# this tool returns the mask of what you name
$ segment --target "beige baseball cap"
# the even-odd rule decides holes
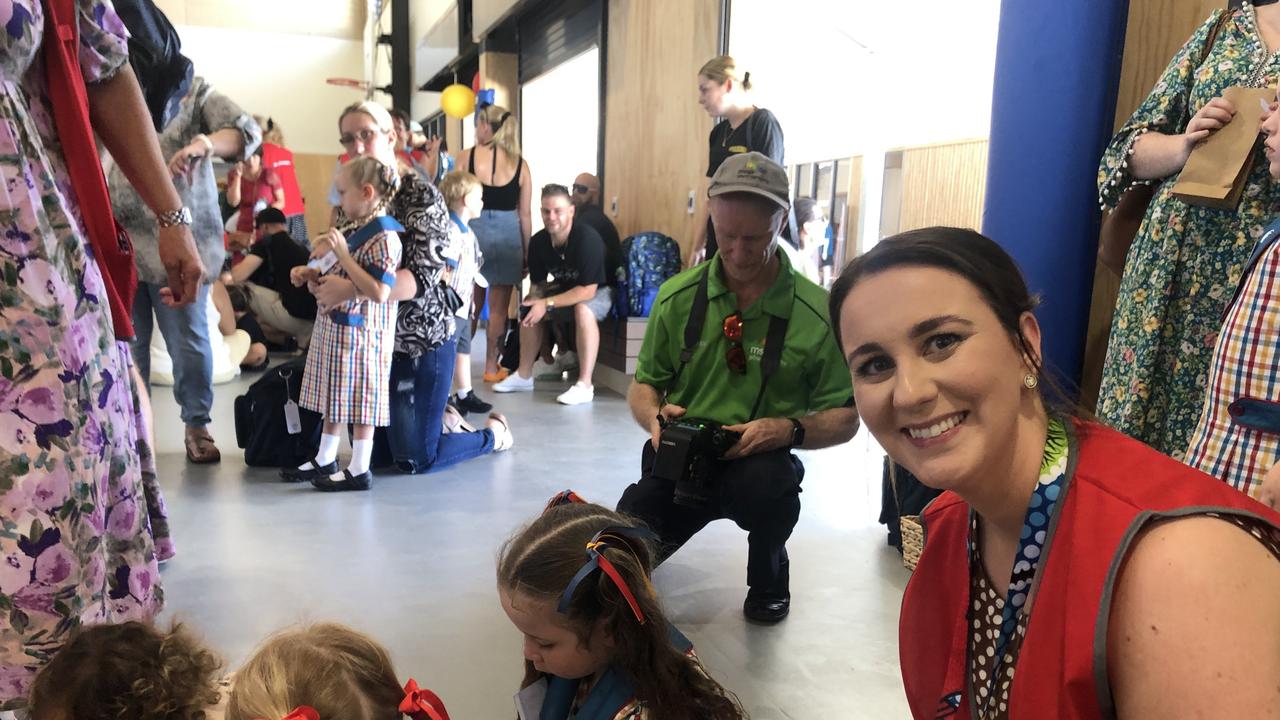
[[[752,193],[770,199],[784,209],[789,209],[790,205],[789,197],[790,185],[786,170],[761,153],[753,152],[732,155],[724,161],[713,176],[708,193],[709,197],[738,192]]]

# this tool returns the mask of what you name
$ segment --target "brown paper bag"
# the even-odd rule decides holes
[[[1273,101],[1276,92],[1274,88],[1255,88],[1229,87],[1223,96],[1235,106],[1236,113],[1228,125],[1216,131],[1193,149],[1172,191],[1173,195],[1190,204],[1233,210],[1238,205],[1246,179],[1251,169],[1260,130],[1259,118],[1263,107]]]

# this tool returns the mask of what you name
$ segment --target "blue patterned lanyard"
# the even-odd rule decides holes
[[[988,679],[989,687],[986,706],[982,708],[982,716],[988,716],[991,705],[995,701],[1009,646],[1017,630],[1042,554],[1050,523],[1065,480],[1065,474],[1068,456],[1068,438],[1064,424],[1056,419],[1050,421],[1039,479],[1030,499],[1002,613],[999,635],[996,642],[995,666]]]

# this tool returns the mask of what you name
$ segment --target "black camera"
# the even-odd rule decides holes
[[[675,485],[674,502],[679,505],[694,507],[704,507],[713,495],[714,465],[741,437],[740,433],[728,430],[713,421],[680,418],[676,420],[664,421],[651,474],[656,478],[673,481]]]

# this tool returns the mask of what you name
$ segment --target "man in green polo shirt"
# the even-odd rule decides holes
[[[641,480],[627,488],[617,509],[644,520],[660,537],[660,559],[665,559],[710,521],[727,517],[749,532],[748,586],[743,614],[758,622],[777,622],[787,616],[790,604],[787,541],[799,517],[799,491],[804,468],[790,450],[823,448],[849,441],[859,427],[849,377],[828,320],[826,292],[794,270],[778,247],[778,236],[789,207],[789,183],[783,168],[755,152],[729,157],[713,177],[709,192],[709,208],[720,250],[710,261],[665,282],[652,309],[628,400],[636,421],[653,435],[643,448]],[[654,472],[660,446],[669,459],[674,445],[660,442],[664,426],[678,418],[712,421],[742,436],[722,457],[711,461],[707,494],[701,501],[684,493],[679,500],[666,461]],[[782,338],[781,348],[767,338]]]

